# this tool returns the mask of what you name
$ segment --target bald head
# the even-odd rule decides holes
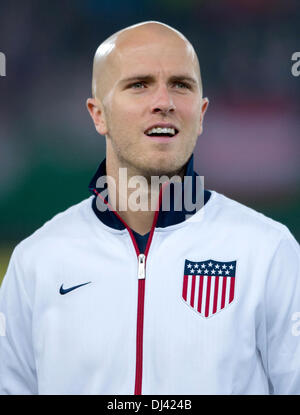
[[[202,85],[199,61],[192,45],[180,32],[165,24],[153,21],[148,21],[131,26],[121,30],[112,35],[99,46],[95,54],[93,65],[92,91],[93,97],[102,101],[104,99],[111,87],[112,81],[116,72],[121,70],[118,66],[118,56],[123,53],[129,48],[136,48],[136,50],[147,43],[160,44],[163,42],[177,44],[179,48],[185,48],[187,55],[191,56],[191,61],[195,68],[195,72],[198,79],[201,92],[202,92]]]

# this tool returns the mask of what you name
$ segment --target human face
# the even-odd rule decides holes
[[[104,112],[103,133],[107,138],[107,163],[112,161],[120,167],[126,167],[138,174],[146,176],[152,175],[173,174],[180,172],[192,153],[198,137],[202,130],[202,122],[207,103],[207,99],[203,101],[195,56],[190,46],[183,40],[174,35],[169,37],[163,36],[158,37],[131,39],[118,46],[111,57],[111,71],[108,80],[110,87],[102,101]],[[176,134],[171,137],[151,137],[147,135],[147,130],[152,126],[169,127],[175,128]]]

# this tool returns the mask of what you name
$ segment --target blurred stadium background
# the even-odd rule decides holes
[[[300,241],[299,139],[300,79],[291,75],[291,55],[300,49],[299,36],[300,5],[298,0],[158,0],[124,1],[120,0],[26,1],[13,1],[0,4],[0,51],[5,53],[7,61],[6,76],[0,78],[0,282],[6,270],[9,257],[15,245],[29,235],[57,213],[89,196],[87,186],[105,151],[104,138],[97,135],[85,107],[86,98],[90,95],[91,72],[93,55],[99,43],[114,32],[129,25],[146,20],[158,20],[181,30],[194,45],[199,55],[204,86],[204,95],[211,100],[204,124],[204,133],[199,139],[195,153],[196,168],[199,174],[205,176],[205,185],[239,201],[287,225],[296,238]]]

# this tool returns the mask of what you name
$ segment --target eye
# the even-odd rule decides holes
[[[131,88],[134,89],[143,89],[145,87],[145,83],[140,81],[141,82],[136,82],[128,86]]]
[[[175,87],[178,89],[190,89],[190,85],[184,82],[178,81],[175,82]]]

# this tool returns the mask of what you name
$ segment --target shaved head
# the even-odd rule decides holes
[[[94,56],[92,86],[92,96],[102,101],[110,89],[112,80],[115,72],[119,70],[118,65],[118,54],[130,47],[137,48],[148,42],[151,43],[159,43],[164,40],[171,41],[176,41],[186,48],[188,54],[192,56],[192,59],[198,79],[201,92],[202,92],[202,85],[199,61],[196,53],[192,45],[183,34],[168,25],[154,21],[148,21],[130,26],[115,33],[105,40],[98,48]]]

